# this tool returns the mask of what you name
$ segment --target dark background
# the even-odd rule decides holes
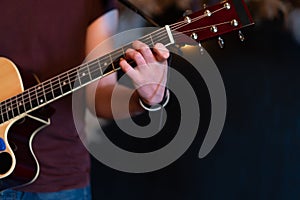
[[[217,65],[223,78],[227,95],[227,115],[225,125],[219,141],[211,152],[203,160],[197,157],[207,125],[207,120],[203,119],[199,133],[191,146],[185,154],[168,167],[154,172],[141,174],[133,174],[116,171],[100,163],[92,158],[92,187],[94,199],[201,199],[205,200],[234,199],[300,199],[300,123],[299,66],[300,46],[294,41],[290,33],[284,28],[282,18],[271,20],[266,20],[243,31],[246,39],[243,43],[238,40],[237,33],[232,33],[224,36],[225,44],[225,49],[219,49],[216,40],[207,41],[204,45]],[[209,105],[205,85],[199,78],[199,82],[192,80],[203,99],[200,103],[201,108],[204,108],[204,116],[209,117],[209,110],[205,110]],[[117,141],[119,130],[112,124],[107,127],[107,133],[114,133]],[[176,102],[170,102],[167,109],[169,113],[176,115]],[[182,62],[175,59],[175,63],[180,68]]]

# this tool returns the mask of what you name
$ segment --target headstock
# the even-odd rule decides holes
[[[174,24],[170,26],[171,30],[179,32],[189,36],[198,42],[201,42],[210,38],[216,37],[226,33],[239,30],[238,36],[242,42],[244,37],[240,30],[245,27],[254,24],[253,20],[247,7],[243,0],[226,0],[214,5],[209,7],[205,7],[204,9],[194,13],[185,16],[181,20]],[[180,35],[175,33],[174,36],[177,43],[186,42],[182,41],[180,37],[176,37]],[[218,43],[222,49],[224,45],[224,42],[222,38],[218,37]]]

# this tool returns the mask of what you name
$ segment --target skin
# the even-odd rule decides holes
[[[154,46],[153,51],[145,44],[139,41],[134,41],[132,47],[132,48],[126,50],[125,55],[127,59],[131,59],[136,62],[137,66],[134,68],[124,59],[120,61],[121,68],[131,79],[136,89],[132,89],[116,83],[117,81],[116,73],[111,74],[103,78],[98,82],[89,85],[86,89],[86,101],[89,107],[92,111],[95,101],[95,110],[98,117],[106,118],[110,119],[115,118],[122,118],[129,117],[128,114],[132,115],[136,115],[144,111],[138,102],[139,98],[144,102],[150,105],[156,104],[162,101],[167,79],[167,59],[169,56],[169,52],[164,45],[159,43]],[[110,36],[116,33],[118,22],[118,14],[117,10],[112,10],[100,17],[91,24],[87,30],[86,47],[86,55],[99,44]],[[119,111],[118,112],[117,116],[112,114],[112,106]],[[111,107],[113,89],[116,99]],[[129,104],[129,108],[124,99],[130,99]]]

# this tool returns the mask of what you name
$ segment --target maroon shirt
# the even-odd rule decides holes
[[[0,27],[0,56],[10,58],[20,69],[33,72],[38,75],[42,82],[73,67],[80,65],[84,59],[85,55],[85,49],[86,29],[95,19],[114,7],[112,1],[106,0],[79,0],[41,1],[31,0],[27,1],[5,0],[0,3],[1,8]],[[51,120],[51,125],[47,127],[38,133],[33,143],[33,148],[40,164],[41,169],[39,178],[32,184],[20,190],[39,192],[50,192],[65,189],[84,187],[89,183],[89,174],[90,166],[89,155],[82,143],[75,128],[72,115],[72,102],[70,95],[50,104],[56,111]]]

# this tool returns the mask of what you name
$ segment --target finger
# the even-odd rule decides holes
[[[155,54],[155,58],[157,59],[157,61],[161,62],[165,61],[169,58],[170,54],[168,49],[162,44],[160,43],[156,43],[158,44],[155,44],[153,51],[154,51],[156,55]]]
[[[126,73],[131,79],[136,76],[135,74],[135,70],[133,68],[125,59],[121,59],[119,64],[124,73]]]
[[[131,48],[127,49],[125,53],[126,59],[130,59],[135,61],[138,66],[141,66],[146,65],[146,62],[144,58],[141,53],[133,49],[129,49]]]
[[[142,42],[138,41],[134,41],[132,44],[133,48],[137,50],[137,51],[141,53],[144,58],[147,64],[148,63],[152,63],[156,61],[156,60],[149,46]]]

